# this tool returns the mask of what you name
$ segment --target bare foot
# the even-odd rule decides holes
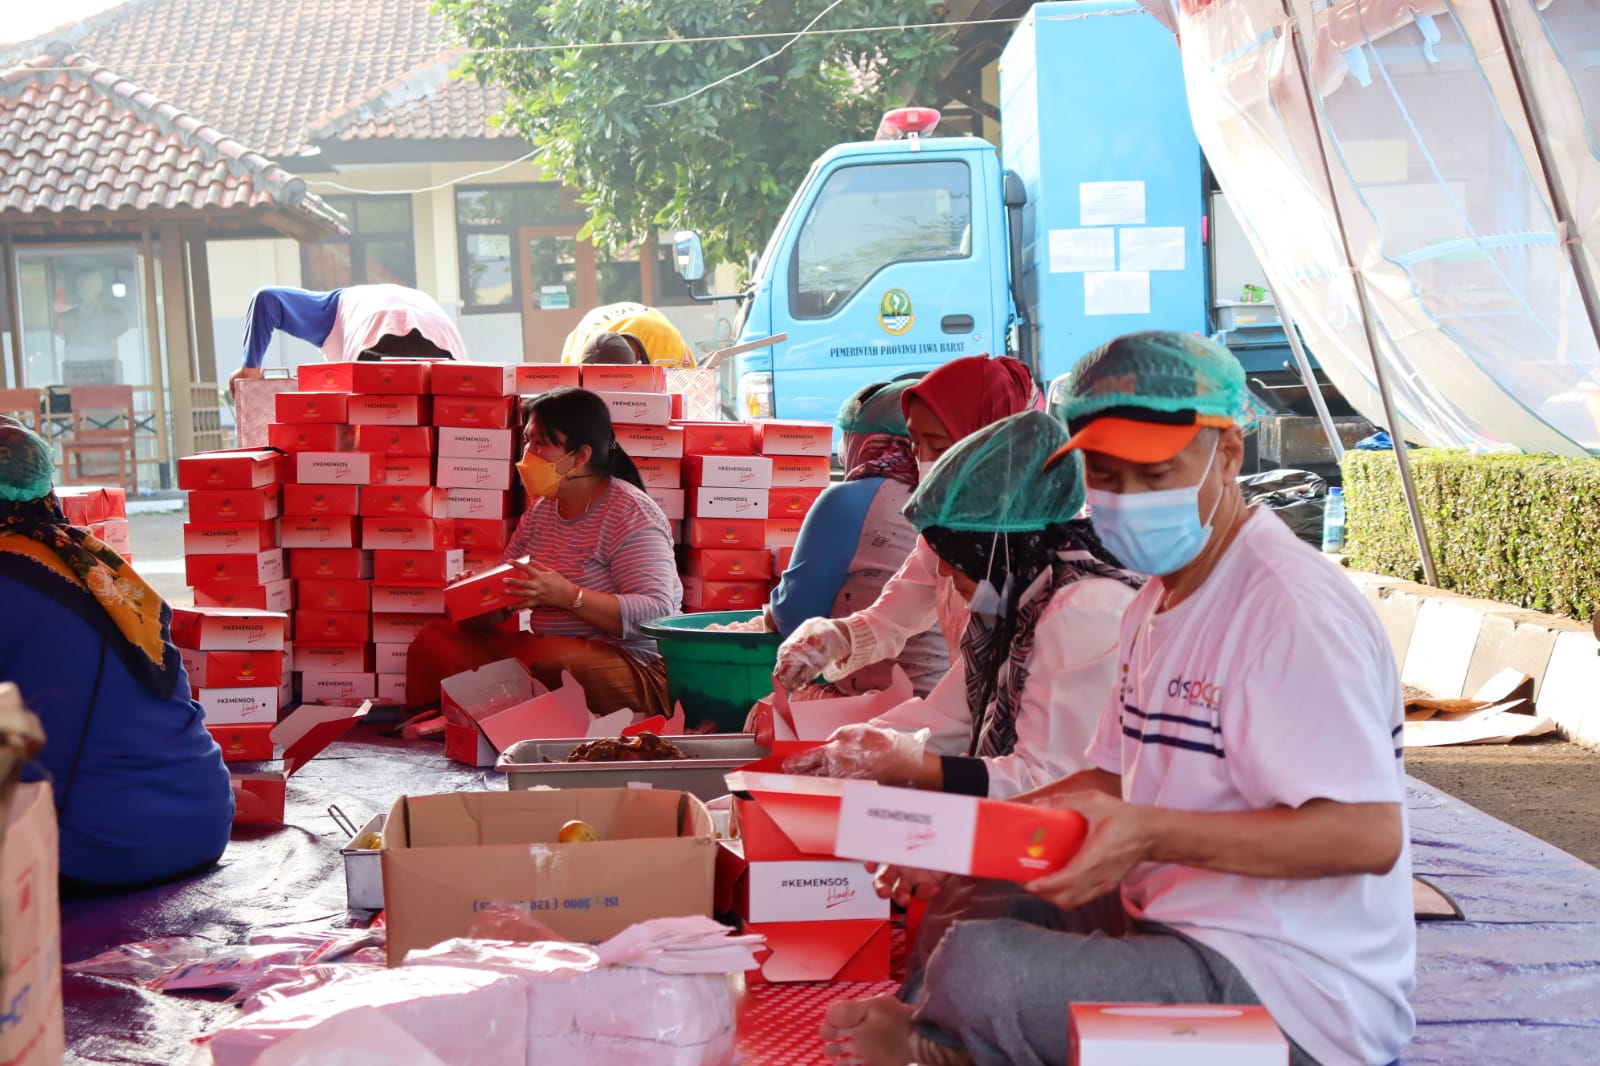
[[[908,1066],[914,1062],[924,1066],[969,1066],[972,1060],[963,1052],[926,1040],[914,1031],[912,1023],[913,1008],[888,995],[864,1000],[841,1001],[828,1008],[821,1031],[825,1055],[850,1066]]]

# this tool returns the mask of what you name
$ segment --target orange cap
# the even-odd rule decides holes
[[[1071,451],[1092,451],[1135,463],[1158,463],[1171,459],[1191,443],[1204,427],[1225,428],[1234,424],[1233,420],[1219,416],[1197,415],[1191,423],[1175,424],[1108,415],[1090,421],[1080,429],[1060,448],[1047,459],[1044,467],[1046,471]]]

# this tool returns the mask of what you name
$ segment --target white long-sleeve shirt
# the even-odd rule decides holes
[[[1039,618],[1015,727],[1017,744],[1010,755],[985,759],[989,798],[1007,799],[1092,766],[1086,752],[1112,689],[1121,619],[1136,591],[1120,582],[1105,578],[1084,578],[1060,590]],[[966,756],[971,744],[973,721],[968,705],[963,657],[953,653],[950,670],[927,697],[910,700],[873,719],[873,725],[908,732],[930,728],[929,753]],[[1029,595],[1035,595],[1051,577],[1048,571],[1040,575]]]
[[[849,656],[827,667],[823,675],[827,681],[838,681],[876,662],[898,658],[911,640],[937,624],[944,635],[952,665],[959,659],[959,643],[966,626],[968,606],[949,580],[938,576],[939,559],[923,537],[918,536],[912,551],[872,604],[842,619],[852,644]]]

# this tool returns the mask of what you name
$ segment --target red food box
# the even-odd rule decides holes
[[[261,552],[278,546],[277,521],[239,521],[235,522],[209,523],[188,522],[183,526],[185,555],[220,555]]]
[[[575,388],[581,385],[581,367],[575,364],[526,363],[515,366],[515,386],[517,394],[522,396],[539,395],[558,388]]]
[[[191,689],[211,688],[276,686],[281,683],[284,666],[284,654],[281,649],[267,650],[212,650],[182,649],[180,653],[189,678]]]
[[[828,423],[773,421],[754,422],[753,426],[761,455],[772,455],[828,456],[832,454],[832,447],[834,427]]]
[[[297,593],[298,605],[302,610],[339,612],[370,611],[372,606],[371,595],[372,583],[361,580],[337,580],[309,579],[297,582]]]
[[[719,487],[701,487],[693,492],[693,515],[700,518],[766,520],[768,516],[769,490]]]
[[[645,492],[655,502],[665,518],[671,521],[681,520],[685,517],[686,497],[685,490],[676,488],[662,488],[647,486]]]
[[[515,608],[521,603],[521,596],[507,587],[505,579],[520,573],[507,563],[453,582],[444,589],[445,611],[450,619],[460,621],[477,617],[497,610]]]
[[[354,516],[359,513],[360,487],[353,485],[303,485],[291,483],[283,487],[283,499],[282,512],[284,516],[306,516],[311,517]]]
[[[437,396],[476,397],[514,397],[516,393],[516,366],[478,362],[444,361],[436,364],[432,373],[431,392]]]
[[[515,408],[517,400],[514,396],[494,397],[435,396],[433,407],[433,424],[437,427],[482,428],[503,428],[515,425]]]
[[[356,450],[381,453],[387,457],[424,458],[432,456],[435,452],[435,432],[432,427],[423,425],[394,425],[362,424],[355,427],[354,442]]]
[[[58,485],[55,490],[68,522],[73,525],[83,527],[109,519],[126,517],[126,491],[119,487],[79,486]]]
[[[451,457],[441,457],[438,461],[435,483],[440,487],[503,491],[511,489],[513,464],[510,460]]]
[[[500,565],[503,552],[493,550],[485,551],[467,550],[463,549],[464,565],[463,573],[476,573]]]
[[[430,391],[431,375],[434,360],[384,360],[357,361],[353,364],[351,390],[356,393],[396,395],[427,395]]]
[[[282,454],[272,450],[245,450],[206,452],[178,459],[179,488],[187,490],[248,489],[279,483],[282,479]]]
[[[240,522],[264,522],[276,518],[281,512],[281,495],[278,486],[265,486],[260,488],[233,491],[227,490],[203,490],[190,493],[188,499],[190,521],[197,524],[220,524]]]
[[[669,391],[664,367],[649,365],[618,365],[594,364],[582,366],[582,387],[590,391],[600,393],[642,393],[663,394]]]
[[[445,497],[441,517],[456,519],[503,519],[509,517],[510,492],[505,490],[483,490],[456,488],[443,489]]]
[[[402,643],[375,643],[373,647],[375,668],[381,679],[384,675],[404,675],[407,670],[407,662],[410,644]],[[442,617],[442,611],[437,614]]]
[[[170,633],[173,644],[178,647],[201,651],[281,652],[284,644],[286,616],[280,613],[257,610],[203,607],[172,607],[171,612]]]
[[[268,423],[268,445],[291,455],[307,451],[331,452],[345,450],[353,440],[350,428],[346,425],[294,423]]]
[[[365,611],[328,611],[297,609],[294,615],[295,641],[297,652],[306,646],[318,644],[349,645],[366,643],[371,637],[371,615]]]
[[[692,454],[683,459],[683,470],[686,477],[686,484],[692,487],[723,487],[757,489],[770,489],[772,474],[772,459],[751,455],[710,455]]]
[[[403,669],[397,672],[377,673],[377,693],[375,699],[379,704],[393,706],[404,706],[406,702],[406,675]]]
[[[349,393],[353,391],[354,363],[344,362],[318,364],[302,364],[297,369],[297,383],[300,391],[336,392]]]
[[[769,520],[792,518],[797,519],[803,518],[810,510],[823,490],[817,489],[776,489],[769,492],[768,515]]]
[[[422,613],[440,615],[445,613],[443,587],[372,584],[371,589],[371,610],[375,613]],[[378,673],[393,672],[381,668],[376,668]]]
[[[349,395],[342,393],[320,392],[282,392],[275,395],[275,421],[280,424],[324,424],[339,425],[347,422]]]
[[[433,519],[442,510],[444,491],[428,486],[365,486],[360,489],[360,514],[364,517]]]
[[[666,459],[639,456],[632,457],[639,472],[645,488],[678,489],[682,486],[682,460]]]
[[[460,576],[464,566],[463,554],[460,549],[451,550],[417,551],[389,550],[373,552],[373,579],[376,584],[443,587]]]
[[[772,489],[824,489],[831,483],[832,465],[828,456],[821,455],[797,456],[782,455],[771,458]]]
[[[198,585],[193,587],[193,597],[196,607],[216,607],[261,610],[282,613],[288,613],[293,607],[293,582],[286,578],[253,586],[220,586]]]
[[[384,517],[365,519],[362,524],[362,548],[385,550],[444,550],[456,547],[451,540],[453,528],[449,521],[426,518],[399,518]]]
[[[759,519],[718,519],[692,518],[686,523],[687,544],[693,548],[723,548],[757,550],[765,547],[767,521]]]
[[[287,779],[343,735],[368,712],[370,704],[353,707],[334,707],[306,704],[273,727],[270,735],[273,742],[282,746],[282,770],[253,773],[231,773],[235,807],[234,824],[254,824],[277,825],[283,823]]]
[[[270,761],[274,755],[274,747],[271,736],[274,723],[222,725],[207,724],[205,728],[220,747],[224,762],[259,762]]]
[[[794,546],[785,546],[771,549],[774,557],[775,573],[780,576],[789,568],[792,562]]]
[[[614,425],[667,426],[672,419],[672,408],[670,395],[662,393],[621,392],[595,393],[606,403]]]
[[[471,428],[449,427],[439,430],[438,454],[442,457],[477,458],[512,460],[517,455],[518,432],[509,428]]]
[[[359,519],[348,516],[306,516],[294,515],[281,518],[281,541],[283,546],[290,549],[352,549],[359,546],[361,524]]]
[[[755,427],[749,423],[725,422],[687,422],[682,424],[683,434],[683,455],[755,455]]]
[[[765,546],[769,548],[792,548],[797,542],[800,531],[803,525],[803,519],[795,518],[773,518],[766,523]]]
[[[373,578],[374,568],[372,553],[358,549],[301,549],[290,552],[289,568],[291,577],[296,580],[367,580]]]
[[[429,457],[396,457],[384,456],[385,464],[382,480],[373,483],[391,486],[408,486],[419,487],[431,485],[433,478],[433,459]]]
[[[685,577],[683,581],[685,610],[692,612],[743,611],[759,609],[770,599],[770,585],[768,581],[721,582],[705,581],[692,577]]]
[[[308,703],[331,705],[352,703],[376,699],[376,675],[370,672],[356,673],[335,673],[301,672],[302,699]]]
[[[766,550],[692,549],[688,554],[688,575],[709,582],[744,582],[767,581],[772,578],[772,554]]]
[[[296,481],[301,484],[331,484],[360,485],[384,482],[385,456],[369,452],[303,452],[296,455]]]
[[[508,545],[517,523],[501,519],[448,519],[443,521],[451,526],[451,545],[469,552],[492,552],[498,554]]]
[[[375,643],[410,645],[423,628],[435,622],[444,620],[445,615],[426,613],[380,613],[372,615],[372,638]]]
[[[191,556],[185,559],[186,584],[194,587],[231,585],[252,586],[279,580],[285,576],[283,552],[279,547],[255,553]]]
[[[349,397],[347,421],[352,425],[365,426],[389,426],[412,427],[427,425],[431,418],[431,405],[429,397],[416,395],[353,395]]]
[[[672,426],[614,425],[615,440],[631,458],[681,459],[685,453],[685,434],[682,426]]]
[[[372,672],[374,661],[371,645],[365,642],[348,645],[308,645],[295,651],[295,667],[302,672],[327,673],[355,673]]]

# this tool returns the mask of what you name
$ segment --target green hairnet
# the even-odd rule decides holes
[[[903,510],[906,517],[919,532],[935,526],[957,531],[1010,533],[1034,531],[1073,519],[1083,508],[1085,493],[1079,456],[1069,452],[1070,459],[1042,472],[1045,460],[1067,442],[1069,436],[1062,424],[1045,412],[1029,410],[984,427],[948,449],[918,487]]]
[[[1255,422],[1255,408],[1248,392],[1242,366],[1226,347],[1194,334],[1168,331],[1149,331],[1120,336],[1084,356],[1072,369],[1058,413],[1075,432],[1088,418],[1116,408],[1138,408],[1169,413],[1192,411],[1197,415],[1225,417],[1246,429]]]
[[[53,488],[54,460],[51,446],[35,433],[13,419],[5,418],[0,424],[0,500],[16,502],[39,499],[49,495]]]
[[[865,386],[847,399],[841,408],[837,420],[838,427],[843,433],[858,434],[884,433],[905,437],[908,433],[901,402],[902,393],[917,382],[910,379],[891,382],[878,382]]]

